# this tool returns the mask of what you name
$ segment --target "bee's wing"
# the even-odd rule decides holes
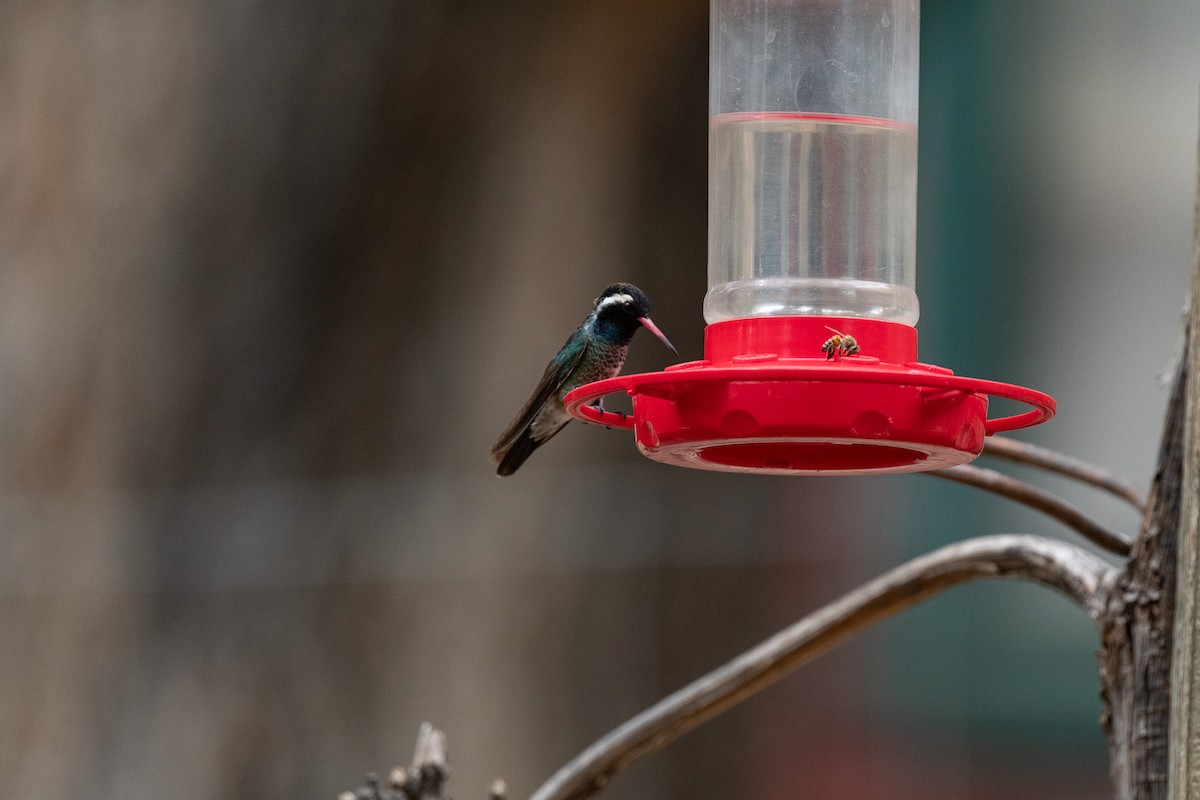
[[[494,461],[499,461],[522,433],[528,429],[541,409],[560,389],[582,360],[588,349],[587,339],[581,336],[577,342],[573,336],[554,359],[548,365],[542,377],[530,398],[505,430],[491,450],[491,456]],[[565,360],[560,362],[560,357]]]

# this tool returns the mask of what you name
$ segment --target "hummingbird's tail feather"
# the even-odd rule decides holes
[[[501,476],[508,476],[514,473],[545,440],[535,440],[527,429],[522,434],[506,444],[507,449],[494,449],[491,454],[493,459],[498,462],[497,474]]]
[[[504,437],[492,448],[491,457],[498,465],[497,473],[502,476],[509,476],[518,469],[536,449],[549,440],[566,426],[570,418],[565,412],[551,410],[550,413],[544,413],[538,417],[529,425],[512,436]]]

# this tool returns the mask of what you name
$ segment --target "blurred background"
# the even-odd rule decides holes
[[[601,288],[615,279],[642,285],[684,360],[701,356],[706,238],[707,3],[702,0],[559,3],[411,0],[68,3],[0,3],[0,796],[18,798],[327,798],[409,758],[419,723],[429,719],[448,733],[455,797],[480,799],[497,776],[520,798],[611,726],[901,559],[972,534],[1067,531],[1011,505],[929,477],[795,478],[733,476],[673,469],[641,459],[627,434],[573,424],[511,480],[496,479],[486,451]],[[922,357],[966,374],[1032,385],[1058,397],[1061,416],[1023,437],[1100,463],[1139,483],[1149,482],[1190,267],[1200,68],[1200,6],[1191,0],[927,0],[923,3],[919,245]],[[962,586],[876,628],[622,775],[605,795],[626,798],[1100,798],[1109,795],[1091,623],[1059,596],[1018,583]],[[1138,521],[1114,501],[1038,475],[1036,479],[1130,533]],[[660,369],[670,354],[642,333],[626,369]]]

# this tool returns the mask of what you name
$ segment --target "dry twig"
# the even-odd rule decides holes
[[[571,800],[589,797],[604,787],[613,776],[638,759],[662,747],[697,726],[776,681],[859,630],[955,584],[978,578],[1004,577],[1029,579],[1062,593],[1087,610],[1094,620],[1102,612],[1116,569],[1082,548],[1037,536],[1001,535],[974,538],[947,546],[903,564],[811,614],[723,666],[679,690],[601,738],[553,775],[533,796],[532,800]]]
[[[1040,511],[1065,524],[1099,547],[1125,557],[1131,552],[1132,542],[1130,538],[1099,523],[1074,506],[1045,490],[993,470],[967,465],[959,465],[948,469],[931,471],[927,474],[983,489],[1023,504]]]
[[[1038,467],[1078,480],[1125,500],[1140,512],[1144,512],[1147,504],[1146,493],[1108,471],[1088,462],[1050,449],[1005,437],[993,435],[985,440],[984,451],[985,455]]]
[[[443,792],[449,773],[446,760],[446,739],[444,733],[425,721],[420,728],[412,765],[393,768],[385,785],[377,774],[367,775],[364,785],[353,791],[347,791],[340,794],[338,800],[449,800]],[[506,800],[507,789],[503,781],[497,779],[492,786],[487,800]]]

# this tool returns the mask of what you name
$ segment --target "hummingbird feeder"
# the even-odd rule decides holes
[[[919,19],[919,0],[711,0],[708,290],[705,300],[705,358],[651,373],[620,376],[582,386],[566,396],[566,408],[577,419],[634,430],[639,450],[657,461],[711,470],[790,474],[865,474],[939,469],[970,461],[981,453],[986,435],[1042,423],[1055,414],[1055,400],[1033,389],[955,375],[948,369],[917,360],[915,265]],[[988,419],[989,396],[1007,398],[1031,406],[1024,413]],[[632,395],[633,415],[602,411],[596,401],[615,391]]]

